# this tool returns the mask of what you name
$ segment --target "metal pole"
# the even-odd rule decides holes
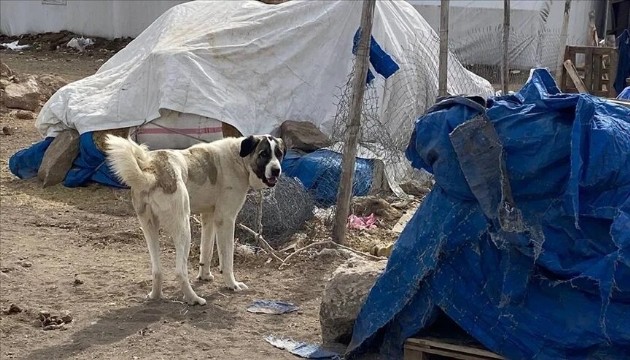
[[[502,90],[504,95],[508,94],[509,88],[509,43],[510,21],[510,0],[504,0],[504,11],[503,34],[503,53],[501,78],[502,84]]]
[[[441,97],[447,95],[448,53],[448,44],[449,4],[449,0],[441,0],[440,15],[440,42],[439,65],[439,80],[438,93]]]
[[[349,123],[347,129],[348,133],[346,142],[344,146],[342,165],[342,171],[336,206],[335,222],[333,229],[333,240],[341,244],[345,243],[346,225],[349,214],[353,183],[354,172],[361,116],[361,112],[369,64],[369,55],[370,43],[374,12],[376,0],[364,0],[363,4],[361,22],[361,33],[357,51],[355,73],[352,83],[353,89],[349,112]]]

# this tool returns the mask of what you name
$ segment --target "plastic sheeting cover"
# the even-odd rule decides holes
[[[53,136],[66,127],[74,128],[81,134],[91,131],[138,126],[158,118],[162,109],[199,115],[231,124],[245,135],[271,133],[284,121],[291,119],[311,122],[324,131],[330,132],[337,110],[337,104],[351,72],[354,57],[352,53],[354,36],[360,24],[361,2],[340,0],[322,1],[290,1],[276,6],[253,1],[194,1],[178,5],[168,10],[126,47],[111,58],[93,75],[65,86],[52,96],[39,113],[36,125],[42,135]],[[399,65],[400,69],[386,80],[380,75],[376,76],[375,85],[382,89],[378,95],[379,120],[393,132],[410,121],[410,117],[390,106],[403,103],[414,109],[412,118],[426,110],[437,94],[438,43],[436,34],[411,5],[401,1],[380,1],[376,3],[373,36],[381,49]],[[493,89],[487,81],[464,69],[452,56],[449,61],[449,93],[491,96]]]
[[[371,290],[355,324],[353,336],[348,352],[351,357],[369,349],[378,348],[390,358],[401,358],[403,341],[429,325],[440,309],[473,337],[491,350],[511,359],[622,359],[630,354],[630,197],[630,110],[584,94],[561,94],[547,70],[535,70],[526,84],[517,94],[490,100],[485,108],[469,98],[453,98],[438,104],[418,120],[407,150],[407,156],[414,167],[426,169],[435,175],[436,185],[399,237],[385,271]],[[470,166],[475,160],[454,150],[456,129],[481,117],[491,122],[500,141],[495,145],[483,132],[473,133],[471,151],[492,153],[492,146],[499,146],[503,155],[488,171],[507,176],[495,182],[509,184],[513,200],[521,217],[502,218],[507,193],[472,192],[486,173]]]

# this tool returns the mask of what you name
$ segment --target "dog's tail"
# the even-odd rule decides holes
[[[113,135],[107,134],[105,139],[107,160],[116,175],[126,184],[132,188],[150,188],[156,183],[156,176],[150,172],[144,171],[150,166],[151,160],[149,155],[148,148],[144,145],[140,145],[130,139],[127,139]]]

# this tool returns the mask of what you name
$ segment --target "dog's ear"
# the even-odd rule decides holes
[[[282,138],[278,138],[276,139],[278,143],[278,148],[281,150],[283,158],[286,154],[286,146],[284,140]]]
[[[241,157],[245,157],[253,153],[257,146],[260,140],[255,137],[251,135],[243,140],[242,139],[240,150],[240,155]]]

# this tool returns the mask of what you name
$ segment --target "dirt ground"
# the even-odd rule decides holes
[[[161,242],[166,281],[164,289],[166,301],[145,302],[145,296],[150,290],[150,263],[145,243],[126,190],[118,190],[96,185],[71,190],[60,185],[43,190],[38,180],[19,180],[8,171],[8,160],[16,151],[42,139],[34,127],[34,120],[20,120],[5,111],[0,114],[0,126],[15,128],[11,136],[0,135],[0,177],[1,181],[0,228],[0,308],[4,310],[15,303],[23,312],[0,315],[0,358],[5,359],[242,359],[296,359],[292,354],[272,347],[262,337],[272,334],[309,342],[320,342],[318,314],[322,292],[328,277],[343,260],[336,257],[305,257],[281,271],[276,263],[267,263],[265,256],[238,256],[235,265],[237,279],[248,284],[250,290],[240,293],[228,291],[218,276],[214,283],[193,282],[198,258],[191,256],[189,263],[190,278],[197,293],[209,301],[205,307],[190,307],[180,302],[181,293],[174,280],[174,250],[170,241]],[[80,54],[40,51],[17,54],[2,50],[0,56],[13,71],[28,74],[57,74],[71,81],[93,74],[111,53]],[[300,306],[300,312],[282,315],[260,315],[248,313],[245,307],[255,299],[275,299],[293,302]],[[44,331],[38,319],[39,311],[47,311],[54,315],[71,312],[72,322],[57,330]]]

